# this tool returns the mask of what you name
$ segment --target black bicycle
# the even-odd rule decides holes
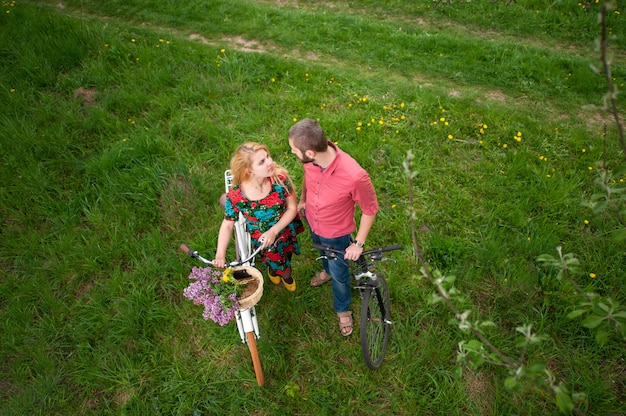
[[[368,367],[373,370],[378,369],[382,363],[387,349],[391,326],[390,301],[387,283],[383,274],[376,270],[376,263],[394,259],[383,257],[384,252],[402,249],[402,245],[394,245],[365,251],[356,262],[356,266],[352,268],[351,272],[356,282],[356,288],[359,292],[362,299],[360,322],[360,339],[363,357]],[[345,253],[329,246],[313,243],[312,247],[319,250],[324,254],[317,259],[340,260],[336,255]]]

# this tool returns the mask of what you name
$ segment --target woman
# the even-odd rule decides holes
[[[296,283],[292,276],[291,259],[293,253],[299,254],[300,250],[296,236],[303,231],[303,225],[298,216],[295,189],[287,171],[273,162],[265,145],[249,141],[239,147],[232,158],[230,166],[233,177],[232,188],[227,194],[224,206],[225,214],[218,236],[216,255],[213,265],[217,267],[226,267],[226,252],[232,233],[235,222],[239,217],[239,213],[243,214],[246,220],[246,229],[251,235],[253,250],[261,246],[266,249],[261,252],[261,262],[267,266],[270,280],[275,284],[282,282],[286,289],[292,292],[296,290]]]

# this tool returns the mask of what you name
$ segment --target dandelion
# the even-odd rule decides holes
[[[136,41],[133,37],[131,40],[132,43],[135,43]]]
[[[10,91],[10,93],[14,93],[16,91],[15,88],[11,88]]]
[[[405,103],[403,101],[400,105],[401,108],[404,108],[405,107]]]
[[[590,171],[594,170],[593,169],[593,167],[589,166],[588,169]]]
[[[450,134],[447,136],[449,140],[452,140],[453,139],[453,135]]]
[[[505,149],[509,148],[508,147],[508,144],[505,143],[505,145],[504,143],[502,147]]]
[[[297,118],[295,116],[292,120],[294,123],[297,122]]]
[[[589,222],[586,218],[584,221],[585,226],[586,225],[590,224],[589,223]]]
[[[596,278],[596,274],[594,273],[590,273],[589,275],[592,279],[595,278]]]
[[[443,118],[442,116],[439,120],[439,121],[444,122],[445,120],[444,116]]]
[[[400,119],[403,120],[407,119],[406,118],[404,114],[402,115],[401,115]]]
[[[225,53],[225,49],[223,47],[220,51],[220,53],[223,53],[221,54]]]
[[[391,208],[394,209],[398,206],[396,204],[392,204]]]
[[[358,128],[359,127],[361,127],[363,123],[360,121],[357,123]]]

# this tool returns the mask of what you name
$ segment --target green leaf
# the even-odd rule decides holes
[[[626,175],[626,165],[619,165],[621,166],[617,166],[612,169],[612,173],[613,177],[621,177]]]
[[[611,232],[610,237],[613,242],[619,242],[625,240],[626,240],[626,228],[621,228]]]
[[[582,321],[581,325],[587,328],[592,329],[597,327],[601,324],[604,319],[605,318],[595,315],[591,315]]]
[[[478,352],[482,350],[483,345],[480,341],[476,340],[471,340],[465,344],[465,348],[468,350]]]
[[[574,404],[570,396],[566,393],[559,391],[556,395],[556,402],[557,406],[561,412],[561,413],[566,414],[571,414],[574,408]]]
[[[537,257],[536,261],[540,262],[549,263],[555,263],[556,261],[554,257],[550,255],[546,254],[542,254]]]
[[[506,389],[512,391],[517,391],[521,390],[521,385],[518,380],[514,377],[509,377],[505,379],[504,384]]]
[[[535,372],[545,372],[543,371],[547,368],[547,364],[545,362],[541,361],[534,361],[530,364],[529,369],[530,371]]]
[[[579,310],[575,310],[569,313],[567,316],[568,319],[574,319],[579,317],[585,313],[586,311],[587,310],[580,309]]]
[[[521,348],[528,345],[528,341],[527,341],[526,337],[517,337],[515,342],[515,346],[518,348]]]
[[[619,318],[626,319],[626,311],[621,311],[613,314],[614,319],[615,318]]]
[[[443,299],[442,297],[438,295],[433,293],[430,297],[428,301],[429,303],[433,305],[439,303],[443,301]]]
[[[596,331],[595,336],[596,342],[600,345],[605,345],[608,343],[609,339],[609,335],[607,331],[603,329],[600,329]]]

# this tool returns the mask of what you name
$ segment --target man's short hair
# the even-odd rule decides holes
[[[294,146],[303,153],[308,150],[312,150],[316,152],[323,152],[327,150],[328,145],[328,141],[322,128],[315,119],[303,119],[294,124],[289,131],[289,139],[293,140]]]

